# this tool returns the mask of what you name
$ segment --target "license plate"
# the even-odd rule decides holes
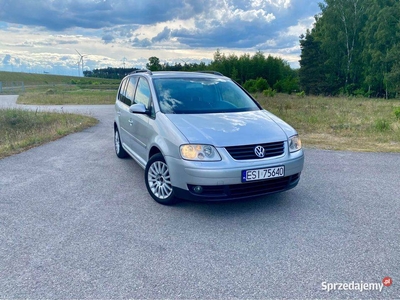
[[[242,173],[242,182],[246,182],[258,180],[269,179],[273,178],[284,177],[285,173],[284,166],[278,166],[280,167],[265,168],[261,169],[247,170],[243,170]]]

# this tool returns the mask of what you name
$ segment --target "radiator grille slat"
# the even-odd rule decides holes
[[[257,159],[268,158],[278,156],[284,154],[284,142],[276,142],[272,143],[249,145],[226,147],[225,148],[232,157],[236,160],[242,160]],[[255,149],[257,146],[261,146],[265,149],[265,153],[264,157],[258,157],[255,153]]]

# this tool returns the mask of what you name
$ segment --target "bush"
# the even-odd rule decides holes
[[[386,131],[390,129],[390,124],[387,120],[383,119],[378,119],[375,123],[375,129],[380,132]]]
[[[279,92],[291,94],[294,90],[295,91],[299,90],[298,78],[290,77],[288,77],[281,80],[279,80],[274,84],[273,89]]]
[[[247,80],[243,85],[243,88],[249,92],[251,93],[255,93],[256,91],[255,86],[256,80],[252,79],[249,79],[251,80]]]
[[[260,78],[257,79],[255,83],[255,87],[258,92],[261,92],[269,88],[269,85],[266,79],[260,77]]]
[[[301,91],[301,92],[296,93],[296,96],[300,98],[304,98],[305,96],[305,91]]]
[[[246,81],[243,86],[248,92],[252,93],[261,92],[269,88],[269,85],[266,79],[260,77],[256,79],[258,80],[251,79]]]
[[[352,83],[353,84],[348,84],[345,88],[345,93],[347,96],[356,95],[355,92],[357,89],[357,88],[356,84]]]
[[[360,89],[357,89],[353,91],[353,95],[358,98],[368,97],[368,93],[366,93],[362,88],[358,88]]]
[[[276,91],[270,88],[267,89],[263,91],[264,96],[269,97],[274,97],[276,95]]]
[[[400,107],[398,107],[394,109],[394,113],[398,121],[399,119],[400,121]]]

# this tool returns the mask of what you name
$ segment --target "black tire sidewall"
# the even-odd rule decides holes
[[[114,149],[116,154],[118,158],[126,158],[128,157],[128,153],[123,149],[121,142],[121,137],[118,129],[116,127],[114,130]],[[118,153],[117,149],[115,142],[116,143],[115,139],[117,134],[118,134],[119,151]]]

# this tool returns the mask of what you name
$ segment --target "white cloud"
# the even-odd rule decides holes
[[[287,9],[288,8],[291,6],[291,0],[249,0],[251,7],[256,8],[262,8],[268,6],[273,6],[275,7]]]
[[[237,9],[233,12],[233,16],[237,16],[240,20],[248,22],[252,22],[261,20],[262,19],[266,22],[268,23],[272,21],[276,18],[272,13],[266,13],[263,9],[245,11]]]
[[[305,33],[307,29],[311,28],[315,21],[314,17],[308,17],[308,18],[300,20],[299,21],[296,25],[290,26],[286,29],[283,31],[281,31],[281,35],[288,36],[292,36],[299,37],[300,35]]]
[[[13,66],[40,67],[68,68],[75,73],[78,59],[75,49],[86,55],[85,64],[88,68],[97,68],[107,66],[121,66],[123,57],[128,58],[126,65],[144,66],[150,56],[157,56],[162,61],[189,61],[210,60],[217,48],[226,53],[248,53],[260,50],[268,54],[284,55],[296,63],[299,54],[298,37],[313,25],[313,17],[319,10],[316,0],[183,0],[137,0],[133,1],[115,0],[78,0],[74,1],[38,0],[34,1],[14,0],[4,2],[0,14],[0,60],[0,70],[10,66],[1,63],[3,59],[14,61]]]

